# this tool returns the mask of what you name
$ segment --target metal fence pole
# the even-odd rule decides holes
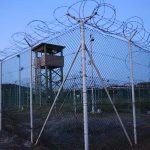
[[[93,14],[85,19],[77,18],[74,16],[68,13],[67,16],[68,16],[74,20],[76,20],[80,25],[80,35],[81,41],[82,57],[82,61],[81,59],[82,63],[82,90],[83,106],[83,113],[84,129],[84,146],[85,150],[89,150],[89,143],[88,126],[88,108],[87,95],[86,78],[86,54],[85,37],[85,28],[84,30],[85,26],[83,26],[97,14],[98,13],[91,13]]]
[[[95,113],[95,101],[94,97],[95,99],[94,94],[94,90],[92,85],[91,89],[91,93],[92,105],[92,111],[90,112]]]
[[[20,111],[21,108],[21,67],[20,54],[17,55],[17,56],[19,60],[19,96],[18,105]]]
[[[33,95],[32,91],[33,93],[32,88],[32,49],[31,47],[30,54],[30,121],[31,135],[31,143],[33,143],[33,110],[32,105],[33,101],[32,103],[33,99]]]
[[[32,107],[33,103],[33,98],[32,83],[32,46],[28,41],[26,38],[24,39],[29,46],[30,48],[30,57],[29,55],[30,59],[29,57],[30,63],[30,69],[29,73],[30,79],[30,140],[32,144],[33,142],[33,105]]]
[[[137,136],[136,121],[136,115],[135,100],[135,96],[134,81],[134,71],[133,60],[132,51],[131,40],[128,41],[129,49],[129,54],[130,68],[130,80],[132,91],[132,102],[133,116],[133,121],[134,135],[134,143],[137,144]]]
[[[73,100],[74,110],[75,115],[77,111],[76,104],[76,88],[74,86],[73,93]]]
[[[82,90],[83,94],[82,92],[83,98],[83,111],[84,119],[83,117],[84,123],[84,142],[85,150],[88,150],[89,148],[89,144],[88,129],[88,108],[87,95],[86,80],[86,55],[85,40],[85,35],[84,26],[84,22],[82,21],[80,21],[80,25],[81,39],[82,56]]]
[[[90,60],[91,70],[91,84],[90,82],[91,90],[91,94],[92,108],[92,113],[95,113],[95,98],[97,97],[94,96],[93,83],[93,65]],[[93,37],[91,33],[90,38],[90,50],[92,58],[93,56],[93,50],[92,50],[94,38]]]
[[[2,129],[2,59],[0,62],[0,132]]]

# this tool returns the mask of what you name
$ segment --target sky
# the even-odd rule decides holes
[[[78,1],[79,0],[0,0],[0,34],[0,51],[10,46],[11,35],[16,32],[20,32],[25,30],[25,27],[29,21],[36,20],[36,19],[52,21],[53,19],[53,10],[59,6],[66,6]],[[117,13],[117,19],[123,21],[132,16],[138,16],[143,19],[144,23],[146,29],[150,32],[150,15],[149,11],[150,1],[148,0],[108,0],[104,1],[107,2],[115,6]]]

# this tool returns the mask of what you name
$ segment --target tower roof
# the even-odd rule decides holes
[[[37,52],[43,52],[43,54],[46,48],[46,52],[49,53],[55,54],[61,52],[65,47],[66,46],[57,45],[46,43],[40,43],[39,45],[35,46],[32,50],[32,51]]]

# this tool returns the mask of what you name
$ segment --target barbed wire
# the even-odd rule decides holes
[[[135,36],[133,37],[132,42],[138,45],[147,49],[149,49],[150,45],[150,34],[145,30],[143,20],[139,17],[134,16],[122,22],[122,21],[117,20],[116,15],[116,10],[113,5],[108,4],[103,1],[95,0],[82,0],[80,1],[75,3],[70,6],[64,6],[56,8],[53,15],[57,22],[68,27],[72,26],[77,24],[77,22],[72,19],[67,15],[70,14],[80,20],[86,20],[90,15],[95,14],[89,21],[85,22],[87,24],[93,27],[98,29],[103,32],[116,35],[123,37],[128,40],[130,40],[131,36],[136,32]],[[61,11],[61,16],[57,17],[56,13],[57,14],[60,14]]]
[[[42,41],[49,38],[59,34],[64,30],[64,31],[78,24],[79,23],[75,21],[68,16],[68,14],[70,14],[81,20],[85,20],[94,13],[94,16],[86,22],[86,24],[101,31],[102,32],[113,35],[122,37],[127,40],[130,40],[131,36],[135,33],[135,35],[132,40],[131,42],[138,46],[139,46],[145,49],[149,49],[150,47],[150,34],[146,30],[144,27],[144,23],[142,19],[139,17],[134,16],[122,22],[122,21],[117,20],[116,15],[116,11],[115,7],[110,4],[106,4],[104,0],[81,0],[79,1],[74,3],[70,6],[64,6],[58,7],[54,10],[53,15],[55,21],[50,22],[41,20],[35,20],[31,21],[26,25],[25,30],[24,32],[18,32],[14,33],[11,37],[11,45],[9,48],[0,51],[1,56],[1,60],[9,55],[13,55],[23,50],[24,49],[28,48],[28,46],[24,39],[26,39],[30,41],[31,45],[36,45]]]

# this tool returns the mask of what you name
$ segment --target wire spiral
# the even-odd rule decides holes
[[[96,0],[82,0],[80,1],[75,3],[70,6],[64,6],[56,8],[53,14],[53,15],[57,22],[67,27],[70,27],[75,25],[79,23],[78,22],[69,17],[67,14],[70,14],[79,20],[85,20],[90,16],[93,14],[97,14],[96,15],[86,22],[84,23],[98,29],[103,32],[120,36],[126,39],[130,40],[130,39],[134,32],[136,32],[135,36],[133,37],[132,42],[139,46],[143,47],[147,49],[150,48],[150,34],[145,30],[143,20],[140,18],[135,16],[130,18],[125,21],[121,21],[117,20],[116,15],[116,11],[115,7],[102,1]],[[62,14],[59,17],[58,14]]]
[[[133,43],[138,46],[143,48],[148,49],[150,48],[150,33],[148,33],[144,27],[144,24],[142,19],[138,17],[135,16],[130,18],[125,21],[121,21],[117,20],[116,15],[116,11],[115,7],[110,4],[105,3],[104,0],[81,0],[75,3],[74,3],[70,6],[64,6],[58,7],[54,10],[53,15],[55,21],[50,22],[41,20],[34,20],[30,22],[27,24],[24,32],[20,32],[14,33],[11,37],[11,42],[12,46],[5,51],[6,52],[0,51],[1,55],[2,58],[7,55],[7,52],[11,52],[13,54],[23,49],[28,47],[28,46],[24,39],[26,39],[31,42],[30,43],[31,45],[35,45],[39,43],[45,39],[61,33],[62,30],[65,30],[74,26],[78,24],[78,22],[70,17],[68,14],[70,14],[75,17],[79,20],[86,20],[92,15],[94,16],[85,23],[86,24],[91,27],[97,29],[104,33],[116,35],[125,38],[126,40],[130,40],[130,39],[135,32],[134,38],[133,36],[132,40],[132,44]]]

